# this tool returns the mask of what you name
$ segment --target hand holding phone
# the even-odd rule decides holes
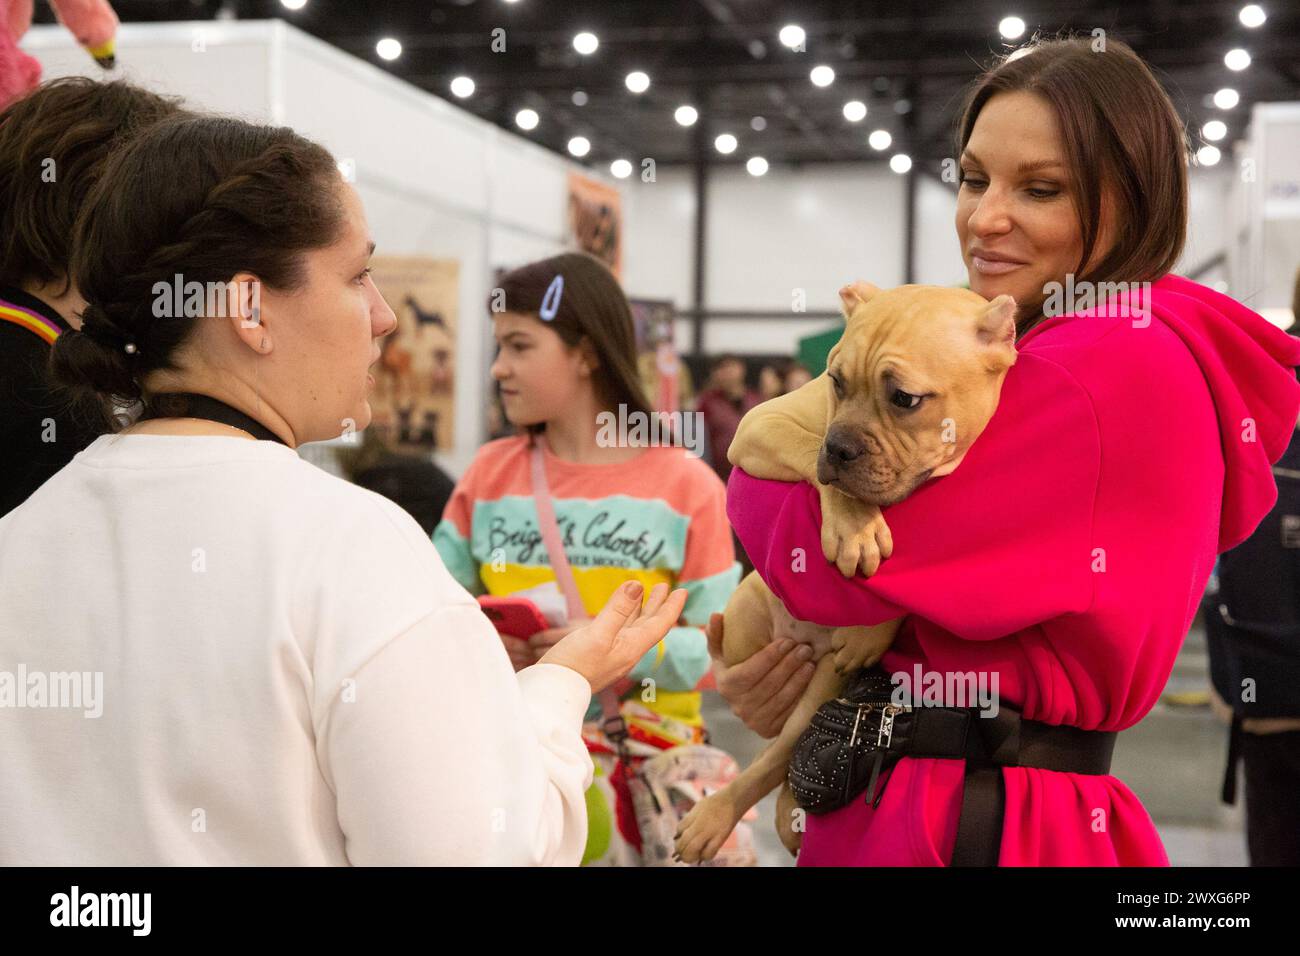
[[[548,628],[549,623],[538,607],[530,600],[518,597],[485,595],[478,598],[478,602],[499,633],[523,640],[527,640],[535,634]]]

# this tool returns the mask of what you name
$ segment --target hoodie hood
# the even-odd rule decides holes
[[[1223,500],[1219,530],[1218,552],[1229,550],[1247,538],[1276,502],[1277,490],[1271,466],[1284,454],[1294,434],[1300,409],[1300,386],[1293,367],[1300,365],[1300,341],[1232,298],[1183,277],[1168,275],[1151,284],[1147,304],[1152,320],[1161,321],[1181,338],[1204,374],[1216,411],[1225,466]]]

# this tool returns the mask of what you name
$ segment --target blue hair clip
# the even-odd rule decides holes
[[[540,318],[545,321],[553,320],[558,311],[563,289],[563,276],[558,273],[548,288],[543,300],[539,312]]]

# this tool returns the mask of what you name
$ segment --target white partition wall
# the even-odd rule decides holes
[[[810,166],[798,170],[774,165],[766,175],[754,178],[740,166],[728,164],[710,169],[706,200],[705,307],[710,310],[789,313],[789,319],[710,318],[705,326],[703,352],[795,353],[798,339],[826,328],[833,320],[799,317],[792,308],[796,289],[803,292],[807,312],[839,312],[838,288],[854,278],[865,278],[885,287],[903,282],[904,180],[882,164],[848,163]],[[694,172],[687,167],[660,168],[652,184],[634,179],[623,187],[626,212],[625,285],[630,295],[672,299],[681,307],[693,306],[695,222]],[[679,318],[676,341],[680,352],[691,350],[691,322]]]
[[[486,368],[490,363],[491,332],[485,310],[493,270],[554,254],[566,246],[566,180],[569,169],[610,180],[414,87],[372,64],[337,49],[281,21],[122,24],[118,39],[118,68],[113,74],[159,92],[181,95],[194,107],[290,126],[327,147],[339,160],[350,160],[380,255],[423,255],[460,260],[460,279],[454,452],[439,457],[451,472],[458,475],[482,441]],[[61,26],[36,26],[25,36],[22,46],[43,62],[46,78],[69,74],[104,75]]]
[[[1294,316],[1291,307],[1300,268],[1300,103],[1266,103],[1253,106],[1249,138],[1238,142],[1231,208],[1230,258],[1234,296],[1241,298],[1283,327],[1300,316]]]

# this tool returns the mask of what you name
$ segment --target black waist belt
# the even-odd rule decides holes
[[[965,759],[966,765],[963,793],[952,866],[997,866],[1005,806],[1005,787],[1000,767],[1029,767],[1066,772],[1101,775],[1109,773],[1117,733],[1048,724],[1023,718],[1018,711],[1002,705],[995,717],[983,717],[977,708],[919,707],[894,714],[891,749],[910,757]]]

